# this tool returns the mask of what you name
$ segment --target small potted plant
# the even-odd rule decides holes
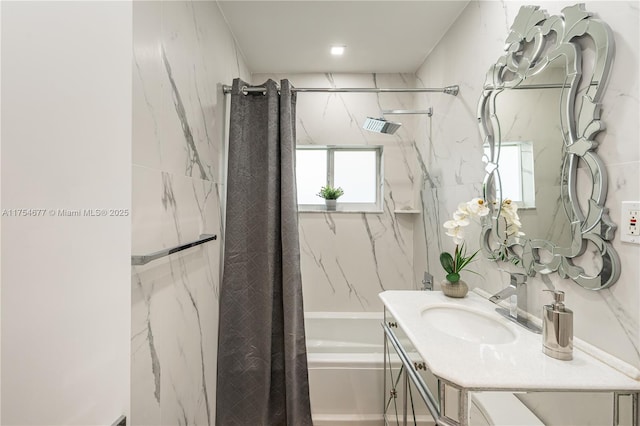
[[[464,243],[464,229],[470,222],[470,218],[475,217],[481,217],[486,215],[490,212],[484,201],[479,198],[475,198],[468,202],[460,204],[453,215],[453,219],[445,222],[444,226],[447,230],[446,234],[452,237],[456,245],[453,255],[448,252],[442,252],[440,255],[440,262],[443,268],[447,273],[446,278],[441,283],[441,288],[444,294],[450,297],[460,298],[465,297],[468,291],[468,285],[464,281],[460,279],[460,273],[475,257],[479,250],[468,256]]]
[[[337,199],[345,193],[341,187],[333,187],[328,185],[326,186],[322,186],[319,193],[316,195],[324,199],[325,199],[326,209],[329,211],[335,211],[336,207]]]
[[[463,242],[461,245],[456,245],[453,257],[449,252],[442,252],[440,256],[440,262],[447,274],[445,279],[441,283],[441,288],[444,294],[450,297],[463,298],[468,292],[468,286],[465,281],[460,279],[460,273],[466,265],[470,263],[478,253],[477,251],[467,257],[466,249]]]

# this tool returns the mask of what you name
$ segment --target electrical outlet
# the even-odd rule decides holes
[[[637,244],[640,244],[640,202],[623,201],[621,210],[622,214],[620,229],[621,231],[621,241]]]
[[[635,236],[640,235],[640,224],[638,224],[638,211],[636,210],[632,210],[629,214],[629,234]]]

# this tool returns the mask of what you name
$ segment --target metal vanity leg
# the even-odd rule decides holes
[[[612,424],[615,426],[621,426],[621,421],[626,418],[632,426],[640,426],[640,414],[639,393],[618,392],[614,392],[613,397],[613,420]],[[622,397],[630,399],[631,409],[631,413],[624,411],[631,415],[629,420],[628,416],[621,417],[621,410],[629,410],[629,402],[622,404],[621,401]]]
[[[407,395],[408,397],[408,373],[407,375],[406,372],[403,375],[403,426],[407,426],[408,407],[407,405],[408,401]]]
[[[469,398],[470,394],[468,390],[458,387],[439,379],[438,382],[439,406],[440,410],[440,419],[444,420],[443,424],[459,426],[469,426]],[[450,386],[456,393],[455,399],[451,393],[452,392],[447,392],[446,386]],[[457,418],[450,417],[447,413],[452,415]],[[454,399],[452,403],[450,399]],[[448,404],[451,407],[447,408]]]
[[[445,416],[446,414],[446,403],[445,388],[445,384],[442,380],[438,379],[438,396],[439,412],[441,416]]]
[[[620,426],[620,398],[626,396],[628,396],[628,394],[621,393],[617,392],[614,392],[613,397],[613,423],[612,421],[613,426]]]
[[[458,417],[460,426],[469,426],[469,391],[462,389],[458,389]]]
[[[387,357],[388,342],[386,333],[383,333],[383,383],[382,412],[385,426],[387,423],[386,419],[387,417],[387,367],[391,369],[390,361]],[[386,365],[389,361],[389,366]]]

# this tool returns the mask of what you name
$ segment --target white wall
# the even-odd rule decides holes
[[[56,209],[131,209],[131,4],[127,2],[2,2],[2,242],[2,365],[2,425],[107,425],[129,411],[130,257],[130,216],[99,216],[63,217]],[[10,209],[43,209],[44,216],[15,216]]]
[[[149,253],[198,239],[200,234],[217,234],[219,239],[131,270],[131,355],[132,423],[138,425],[214,424],[215,415],[220,251],[224,244],[220,222],[223,197],[225,99],[220,86],[239,76],[248,79],[249,74],[215,2],[153,1],[133,3],[133,188],[132,247],[135,254]]]
[[[502,53],[506,36],[520,6],[529,2],[472,1],[417,72],[418,79],[426,86],[460,84],[462,90],[456,99],[432,95],[418,100],[434,107],[433,127],[417,126],[416,139],[426,167],[420,194],[426,212],[415,232],[415,272],[418,276],[426,268],[442,278],[444,274],[437,258],[443,249],[451,250],[454,244],[444,233],[442,226],[460,202],[481,194],[481,183],[484,175],[481,161],[482,145],[477,125],[476,112],[486,72]],[[620,223],[620,201],[640,199],[640,153],[638,119],[639,113],[639,11],[637,1],[586,2],[586,9],[595,13],[611,26],[615,38],[616,54],[607,90],[603,100],[603,119],[607,129],[597,137],[601,144],[598,151],[609,172],[609,191],[606,205],[610,208],[611,219]],[[529,280],[529,312],[539,316],[543,304],[550,300],[541,293],[549,285],[566,292],[566,305],[574,311],[575,335],[640,369],[640,334],[639,330],[640,300],[640,246],[621,243],[618,234],[612,243],[623,262],[620,280],[609,289],[596,292],[583,289],[570,280],[562,279],[556,274],[543,278],[539,275]],[[498,272],[496,263],[480,260],[471,266],[484,277],[468,274],[464,277],[474,286],[493,293],[508,285],[508,275]],[[552,14],[559,14],[561,9],[575,2],[542,2],[542,7]],[[479,230],[469,226],[470,242],[476,241]]]
[[[2,77],[2,57],[1,46],[0,49],[0,166],[2,159],[2,118],[2,83],[1,85]],[[2,385],[1,387],[2,379],[2,353],[1,349],[2,321],[2,316],[0,311],[0,424],[2,421]],[[2,300],[1,296],[2,292],[2,251],[2,227],[0,221],[0,308],[2,305]],[[0,47],[2,42],[2,8],[0,5]],[[0,193],[1,195],[2,175],[0,171]],[[2,198],[0,195],[0,211],[2,208]]]

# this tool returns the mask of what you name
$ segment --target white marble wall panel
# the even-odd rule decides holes
[[[134,3],[133,128],[133,183],[132,250],[134,254],[143,254],[195,240],[202,234],[218,234],[217,240],[132,269],[132,337],[131,372],[132,391],[131,423],[137,425],[213,425],[215,417],[215,400],[219,286],[221,237],[222,185],[226,102],[220,86],[239,76],[247,78],[248,72],[215,2],[138,2]]]
[[[248,76],[248,71],[216,5],[211,2],[153,2],[135,2],[134,31],[134,93],[139,102],[134,103],[136,117],[141,117],[133,136],[138,136],[134,142],[133,155],[134,164],[163,170],[175,174],[182,174],[202,179],[220,181],[220,165],[223,148],[222,140],[225,115],[223,97],[219,84],[231,84],[232,79],[240,75]]]
[[[403,126],[393,135],[378,134],[361,129],[367,117],[382,117],[381,109],[411,109],[416,95],[409,93],[299,93],[297,99],[297,144],[302,145],[382,145],[384,149],[384,213],[299,213],[301,260],[305,311],[379,311],[383,308],[376,296],[381,290],[415,288],[413,277],[413,226],[415,214],[394,214],[394,209],[415,208],[413,187],[417,168],[413,137],[415,123],[420,120],[427,120],[427,116],[386,116],[388,120],[402,122]],[[361,88],[384,87],[414,87],[414,76],[403,74],[256,74],[251,77],[254,84],[259,84],[270,78],[278,81],[287,77],[297,87],[344,87]]]
[[[218,274],[220,247],[218,240],[133,268],[132,287],[132,392],[133,407],[132,416],[134,424],[211,424],[213,406],[215,399],[215,365],[209,361],[216,358]],[[219,205],[214,182],[173,175],[157,170],[134,166],[133,177],[140,185],[134,188],[133,208],[136,213],[133,236],[138,243],[133,246],[134,254],[148,253],[197,239],[200,234],[219,234]],[[135,226],[139,222],[145,222],[147,226]]]
[[[414,234],[415,277],[419,277],[428,268],[440,279],[444,275],[437,258],[442,249],[452,249],[453,243],[444,234],[442,225],[459,202],[481,194],[483,168],[480,160],[482,143],[477,125],[476,114],[477,104],[488,68],[501,54],[508,31],[520,7],[524,2],[472,1],[417,72],[418,85],[431,86],[458,84],[462,87],[456,99],[431,94],[428,98],[415,98],[418,106],[433,105],[435,114],[429,127],[418,122],[415,138],[422,163],[422,184],[417,188],[425,214],[417,223]],[[597,138],[601,143],[598,151],[609,171],[609,192],[607,203],[613,220],[619,224],[621,200],[640,200],[640,149],[637,119],[639,114],[638,95],[638,62],[639,10],[637,2],[586,2],[586,9],[595,13],[612,27],[616,45],[616,57],[603,105],[602,118],[608,128]],[[622,271],[619,281],[609,289],[598,292],[584,290],[571,281],[561,279],[556,275],[534,277],[529,284],[529,312],[538,315],[543,304],[549,301],[540,290],[550,287],[565,291],[567,303],[575,312],[575,335],[635,366],[640,368],[639,307],[640,246],[621,243],[617,234],[613,244],[622,260]],[[466,278],[473,285],[494,293],[508,284],[508,276],[497,271],[498,264],[480,259],[472,267],[483,274],[482,278],[469,274]],[[575,2],[544,2],[542,6],[552,15]]]

